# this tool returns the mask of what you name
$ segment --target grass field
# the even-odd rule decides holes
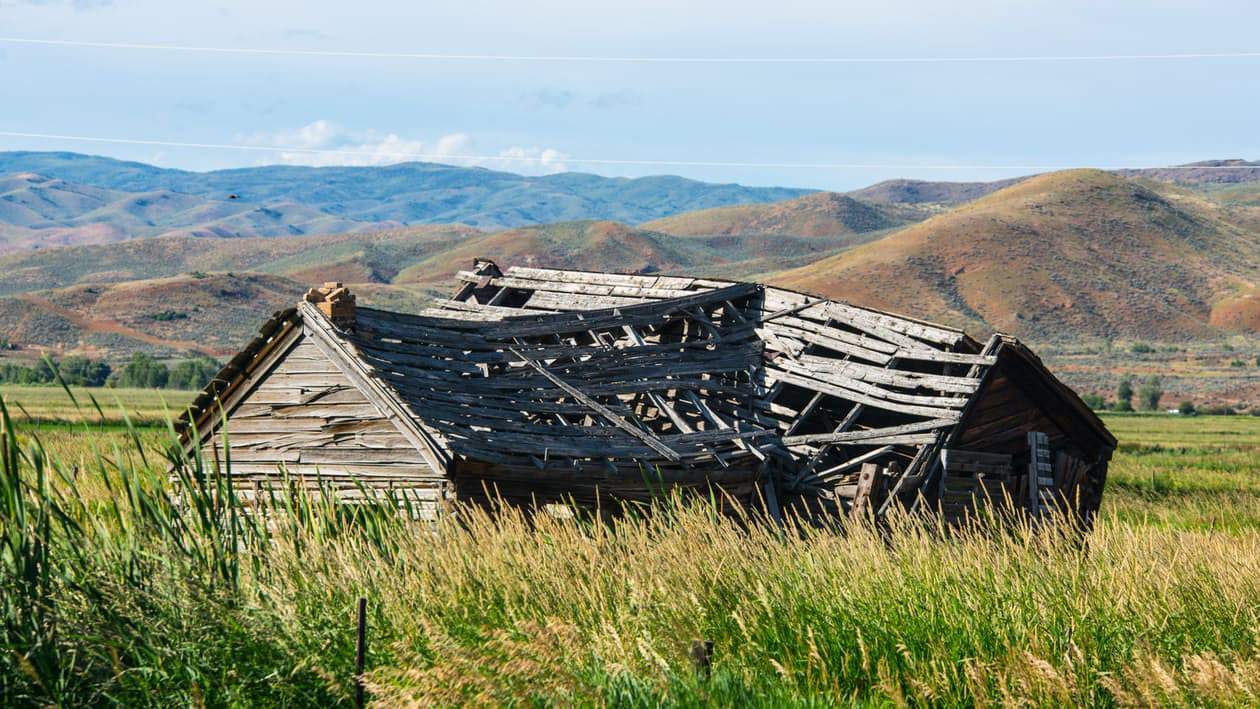
[[[15,419],[26,421],[57,423],[84,421],[101,423],[101,411],[105,416],[104,421],[112,425],[120,424],[127,418],[137,425],[156,425],[175,415],[191,401],[196,392],[177,390],[121,389],[70,387],[74,400],[60,386],[32,386],[0,385],[0,392]],[[92,403],[94,398],[101,408],[99,413]]]
[[[1105,420],[1120,438],[1099,523],[1085,546],[1053,530],[1001,532],[987,528],[945,538],[923,524],[903,520],[886,540],[860,526],[823,530],[749,529],[716,516],[702,503],[664,502],[660,513],[607,526],[577,520],[494,518],[469,511],[433,530],[369,508],[353,511],[280,499],[284,523],[261,527],[216,495],[185,482],[182,505],[172,504],[164,476],[149,474],[164,437],[160,430],[42,424],[6,440],[0,494],[5,655],[0,656],[0,704],[326,705],[351,703],[356,598],[369,598],[369,696],[383,705],[831,706],[836,705],[1233,705],[1257,703],[1260,688],[1260,417],[1112,416]],[[715,641],[713,668],[707,677],[694,671],[687,651],[696,637]],[[147,448],[147,469],[132,435]],[[73,482],[57,473],[78,466]]]

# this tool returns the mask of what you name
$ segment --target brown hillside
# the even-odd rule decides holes
[[[971,201],[1015,184],[1026,178],[1019,177],[989,182],[955,182],[900,179],[888,180],[848,193],[858,199],[881,204],[924,205],[956,205]]]
[[[1175,202],[1148,187],[1103,171],[1074,170],[1035,177],[873,242],[807,266],[775,275],[776,283],[982,330],[995,329],[1039,339],[1064,339],[1083,335],[1186,339],[1216,332],[1211,316],[1216,294],[1252,277],[1260,244],[1255,235],[1220,221],[1212,212],[1178,195]]]
[[[228,355],[241,348],[268,314],[297,302],[304,290],[304,285],[282,277],[259,274],[217,274],[201,277],[181,276],[108,285],[74,287],[0,298],[0,330],[24,351],[82,352],[92,356],[116,359],[132,351],[146,351],[169,357],[194,353]]]
[[[462,241],[484,235],[481,231],[457,225],[445,226],[421,226],[398,230],[303,237],[222,239],[186,237],[162,237],[0,255],[0,295],[62,287],[78,283],[99,284],[158,278],[191,272],[254,271],[284,275],[304,284],[335,280],[354,283],[389,281],[403,268]]]
[[[682,269],[697,260],[691,253],[703,245],[690,246],[686,241],[608,221],[573,222],[513,229],[466,240],[459,245],[403,270],[393,282],[400,283],[449,283],[453,273],[470,267],[477,257],[491,257],[500,263],[513,265],[647,273]]]
[[[1225,296],[1215,303],[1211,311],[1210,322],[1215,326],[1227,331],[1250,333],[1260,333],[1260,289],[1250,288],[1238,293]]]
[[[690,212],[652,221],[641,225],[645,229],[680,236],[746,235],[781,234],[816,237],[864,233],[886,229],[903,224],[909,220],[887,209],[836,193],[824,192],[775,203],[729,206]]]

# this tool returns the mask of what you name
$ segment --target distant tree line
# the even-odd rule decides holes
[[[172,368],[145,353],[135,353],[120,370],[115,371],[105,362],[81,356],[69,356],[59,361],[43,358],[29,367],[11,363],[0,364],[0,383],[29,385],[52,384],[59,378],[68,385],[96,387],[105,386],[124,388],[160,388],[194,390],[202,389],[220,369],[220,364],[212,358],[202,357],[181,361]]]
[[[1110,410],[1122,412],[1131,412],[1138,409],[1157,412],[1164,394],[1162,379],[1159,375],[1150,375],[1139,383],[1132,375],[1126,374],[1119,380],[1114,401],[1108,401],[1104,396],[1096,394],[1082,394],[1082,399],[1087,405],[1096,410]]]
[[[107,363],[80,356],[69,356],[59,362],[47,359],[37,361],[34,365],[28,367],[10,363],[0,365],[0,383],[19,384],[50,384],[56,381],[58,375],[67,385],[82,386],[104,386],[111,374],[111,368]]]

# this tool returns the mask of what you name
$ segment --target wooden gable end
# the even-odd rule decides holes
[[[1007,347],[1003,348],[994,367],[979,390],[953,441],[954,447],[970,450],[1012,454],[1026,453],[1028,446],[1028,432],[1045,432],[1053,449],[1067,451],[1078,458],[1089,461],[1104,461],[1110,458],[1115,443],[1099,435],[1090,421],[1084,420],[1080,413],[1066,402],[1045,373],[1034,367]]]
[[[359,484],[369,488],[405,490],[423,500],[439,500],[445,488],[445,478],[434,473],[423,457],[391,421],[310,338],[299,334],[296,341],[265,374],[260,375],[247,393],[228,408],[226,437],[219,425],[201,446],[206,464],[226,468],[228,458],[235,484],[247,489],[273,484],[285,475],[302,480],[307,487],[314,487],[318,479],[342,491],[342,497],[352,497]]]

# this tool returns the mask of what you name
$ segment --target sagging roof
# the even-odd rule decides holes
[[[515,267],[503,271],[490,260],[460,273],[454,295],[415,315],[349,306],[349,315],[333,315],[336,304],[304,302],[294,311],[278,314],[194,404],[202,430],[211,423],[208,404],[252,380],[271,347],[298,322],[384,403],[434,467],[450,474],[464,461],[545,475],[562,473],[596,481],[641,476],[646,466],[666,477],[697,474],[758,481],[772,468],[788,489],[825,500],[844,498],[861,463],[875,461],[901,470],[912,485],[956,432],[989,371],[1003,358],[1035,378],[1038,394],[1054,399],[1092,457],[1109,456],[1116,442],[1099,419],[1026,348],[1011,337],[995,336],[983,347],[960,330],[760,284],[672,276],[603,273]]]

